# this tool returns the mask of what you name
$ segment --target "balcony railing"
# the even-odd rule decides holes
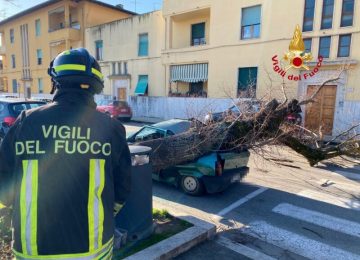
[[[5,55],[6,53],[6,47],[4,46],[0,46],[0,55]]]
[[[50,41],[56,41],[66,39],[76,41],[81,40],[81,34],[80,30],[74,28],[68,27],[66,28],[60,28],[56,30],[56,33],[51,33],[49,34],[50,38]],[[50,32],[55,32],[53,31],[52,31]]]

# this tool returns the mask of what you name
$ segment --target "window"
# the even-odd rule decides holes
[[[43,54],[42,56],[42,50],[41,49],[37,49],[37,64],[40,65],[42,64],[42,58]]]
[[[38,20],[35,20],[35,32],[36,36],[40,36],[41,34],[41,28],[40,19],[36,19]]]
[[[112,75],[116,75],[117,74],[116,71],[116,64],[114,61],[112,64]],[[118,74],[120,74],[119,72]]]
[[[10,43],[14,43],[14,29],[10,29]]]
[[[207,97],[207,94],[205,90],[204,92],[204,82],[202,81],[198,82],[195,82],[189,83],[189,90],[188,95],[191,97]]]
[[[321,29],[328,29],[332,28],[333,13],[334,7],[334,0],[324,0],[323,3],[322,15],[321,24]]]
[[[139,43],[138,56],[148,56],[148,34],[146,33],[142,34],[140,34],[139,37]]]
[[[346,35],[340,35],[339,38],[338,55],[338,57],[349,57],[350,55],[351,36],[351,34],[348,34]]]
[[[241,32],[241,39],[246,39],[259,38],[260,36],[261,16],[261,7],[260,5],[258,6],[250,7],[242,9]]]
[[[43,79],[42,78],[38,78],[38,93],[40,94],[44,92],[43,81]]]
[[[342,6],[341,23],[340,27],[352,26],[353,24],[354,5],[354,0],[343,0]]]
[[[312,31],[313,29],[314,12],[315,6],[315,0],[305,0],[305,6],[303,24],[303,31]]]
[[[256,96],[257,75],[258,69],[257,67],[248,67],[244,68],[239,68],[238,75],[238,97],[243,97],[252,98]]]
[[[122,65],[121,67],[122,62],[117,62],[117,66],[118,64],[117,69],[118,70],[117,73],[118,75],[122,75]]]
[[[128,69],[127,62],[124,62],[124,74],[127,75],[128,73]]]
[[[310,38],[306,38],[308,39],[304,39],[305,51],[306,53],[310,53],[311,51],[312,39]]]
[[[192,24],[191,27],[191,46],[203,45],[206,44],[205,33],[205,23],[203,22],[204,23]]]
[[[15,79],[13,79],[12,82],[12,87],[13,93],[17,93],[17,88],[18,88],[17,84],[17,80]]]
[[[330,53],[331,37],[332,36],[328,36],[324,37],[320,37],[319,48],[319,56],[322,56],[324,58],[329,58]]]
[[[96,59],[98,60],[102,60],[103,58],[103,41],[101,40],[95,42],[96,49],[95,54],[96,52]]]
[[[15,57],[15,56],[13,53],[11,56],[11,60],[12,68],[16,68]]]

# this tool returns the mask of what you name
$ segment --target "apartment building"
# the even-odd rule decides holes
[[[161,11],[156,11],[92,27],[86,30],[86,35],[87,49],[97,58],[101,66],[102,72],[105,77],[105,83],[104,94],[114,96],[120,99],[127,100],[129,96],[139,95],[158,96],[166,96],[165,90],[162,86],[166,85],[164,68],[161,59],[161,51],[164,47],[164,28],[165,26]]]
[[[29,96],[36,94],[49,93],[51,88],[50,78],[47,73],[47,69],[51,60],[58,54],[67,49],[81,47],[85,46],[85,28],[132,16],[135,13],[99,1],[89,0],[49,0],[17,14],[4,20],[0,21],[0,91],[10,93],[14,93]]]
[[[338,80],[330,83],[319,93],[316,103],[303,108],[304,125],[316,131],[321,129],[323,134],[333,136],[360,121],[360,69],[359,65],[360,55],[360,8],[360,1],[352,0],[213,0],[164,0],[161,12],[156,12],[157,22],[153,19],[141,20],[142,16],[130,18],[132,22],[116,22],[117,28],[112,24],[91,28],[88,32],[88,43],[93,44],[89,47],[96,51],[95,41],[103,40],[103,52],[107,53],[102,62],[108,76],[107,93],[128,100],[133,106],[135,115],[166,118],[177,117],[189,117],[213,110],[221,111],[232,105],[235,99],[247,100],[269,98],[284,99],[283,89],[288,98],[305,98],[327,79],[340,76]],[[300,25],[301,31],[295,33],[297,38],[302,32],[306,57],[299,54],[305,66],[290,66],[288,70],[289,62],[284,59],[294,35],[296,25]],[[127,79],[131,79],[131,83],[113,80],[116,74],[122,74],[118,61],[129,66],[130,61],[135,61],[127,71]],[[113,40],[115,36],[106,40],[107,35],[119,35],[122,31],[131,32],[128,36],[122,36],[123,42]],[[113,89],[116,84],[128,87],[126,97]],[[144,45],[153,50],[144,58],[139,55],[139,49]],[[141,38],[143,33],[148,33],[147,38]],[[136,21],[142,20],[141,27]]]
[[[208,97],[258,97],[256,98],[271,97],[282,98],[281,84],[284,84],[288,98],[298,97],[302,98],[314,91],[315,87],[321,84],[327,79],[337,77],[339,68],[346,64],[348,69],[342,73],[339,80],[325,87],[319,94],[318,102],[304,108],[304,123],[306,127],[315,130],[322,128],[322,132],[327,135],[333,135],[360,121],[359,104],[360,99],[359,68],[360,51],[357,47],[360,43],[359,1],[349,0],[327,0],[265,1],[254,0],[240,1],[176,1],[166,0],[164,4],[163,12],[166,23],[166,48],[162,53],[169,77],[167,79],[169,92],[174,93],[174,87],[178,91],[198,95],[199,91],[205,91]],[[313,58],[310,64],[310,71],[320,70],[315,76],[309,78],[309,71],[289,69],[288,74],[296,76],[300,73],[302,81],[279,77],[273,70],[272,57],[277,54],[280,60],[288,48],[294,29],[298,23],[302,28],[306,51],[312,53]],[[318,56],[324,57],[321,68],[315,69]],[[207,79],[198,63],[207,66]]]

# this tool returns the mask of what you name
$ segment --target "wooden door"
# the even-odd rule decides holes
[[[305,127],[310,130],[319,133],[320,128],[323,135],[332,135],[332,131],[333,127],[335,107],[336,95],[337,85],[332,85],[330,86],[324,86],[320,91],[315,98],[315,102],[306,105],[305,118]],[[307,96],[309,97],[317,90],[319,86],[308,86],[307,91]]]
[[[118,99],[121,100],[127,100],[126,89],[127,88],[118,88]]]

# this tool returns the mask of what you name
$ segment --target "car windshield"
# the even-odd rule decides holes
[[[165,135],[166,131],[163,130],[150,127],[144,127],[141,131],[137,133],[135,137],[135,141],[142,141],[156,139],[165,137]]]
[[[9,110],[16,116],[17,116],[24,110],[26,110],[34,108],[39,107],[45,104],[46,103],[39,102],[37,103],[17,103],[9,104]]]
[[[100,106],[105,106],[111,104],[112,101],[110,100],[99,100],[101,101],[97,101],[97,105]]]
[[[239,108],[237,106],[233,106],[228,109],[231,110],[233,112],[239,112]]]

